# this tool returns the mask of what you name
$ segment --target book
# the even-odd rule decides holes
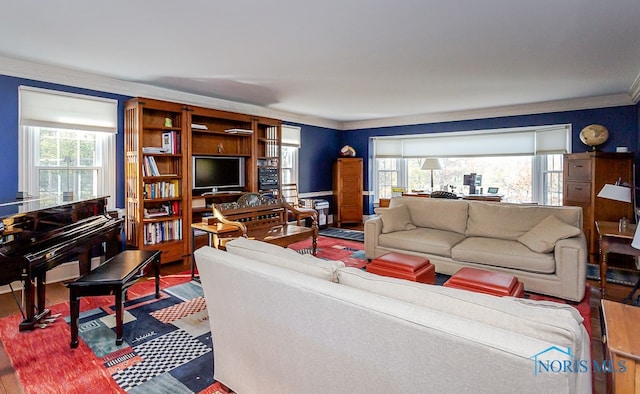
[[[192,129],[205,130],[207,130],[208,129],[206,125],[200,124],[198,124],[192,123],[191,126]]]
[[[162,135],[162,148],[166,153],[170,153],[172,154],[176,153],[175,150],[174,140],[176,132],[163,132]]]
[[[226,128],[225,133],[234,134],[252,134],[253,132],[253,130],[249,129],[231,128],[233,129],[227,129]]]

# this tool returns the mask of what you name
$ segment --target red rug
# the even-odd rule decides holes
[[[22,385],[24,393],[86,393],[88,389],[96,393],[117,393],[124,392],[114,380],[104,364],[82,340],[77,349],[70,349],[70,328],[63,318],[59,318],[45,329],[37,329],[31,332],[18,332],[18,325],[21,320],[20,314],[0,319],[0,338]],[[102,307],[108,307],[114,303],[114,297],[86,297],[81,299],[81,312]],[[151,294],[155,291],[155,282],[151,279],[132,286],[128,292],[128,299],[136,299]],[[161,288],[163,289],[191,281],[190,273],[184,274],[161,276]],[[61,313],[61,317],[69,316],[69,302],[49,306],[53,314]],[[216,383],[204,392],[208,393],[227,393]]]
[[[360,242],[327,237],[322,236],[318,236],[317,241],[317,257],[329,260],[335,260],[344,262],[346,266],[362,268],[368,263],[364,253],[364,244]],[[302,241],[289,245],[288,247],[297,251],[305,253],[311,253],[311,248],[312,242],[310,238],[309,240]]]

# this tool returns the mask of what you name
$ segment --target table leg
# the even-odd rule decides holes
[[[123,296],[124,290],[120,287],[116,289],[115,295],[115,299],[116,331],[116,345],[120,346],[123,342],[123,321],[124,303]]]
[[[77,348],[78,346],[79,317],[80,301],[76,294],[75,288],[71,286],[70,291],[70,309],[71,339],[70,348]]]
[[[601,254],[600,263],[600,286],[601,298],[604,298],[606,289],[606,284],[607,262],[608,252],[607,250],[603,250]]]
[[[160,255],[159,255],[154,259],[155,275],[155,297],[156,299],[160,298]]]
[[[195,258],[194,254],[196,245],[195,235],[195,231],[196,230],[192,229],[192,235],[191,260],[191,280],[194,280],[195,274]]]

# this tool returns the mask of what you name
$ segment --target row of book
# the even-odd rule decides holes
[[[174,220],[169,220],[160,222],[148,223],[144,224],[144,232],[145,236],[144,245],[151,245],[169,241],[181,240],[183,236],[182,231],[182,219],[176,219]]]
[[[144,199],[167,198],[175,198],[180,196],[180,191],[178,179],[174,179],[169,181],[164,181],[152,183],[146,183],[143,185]]]

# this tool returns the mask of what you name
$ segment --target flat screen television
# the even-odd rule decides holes
[[[245,181],[244,158],[240,157],[199,156],[193,156],[193,189],[209,189],[213,192],[219,188],[233,188],[244,187]]]

